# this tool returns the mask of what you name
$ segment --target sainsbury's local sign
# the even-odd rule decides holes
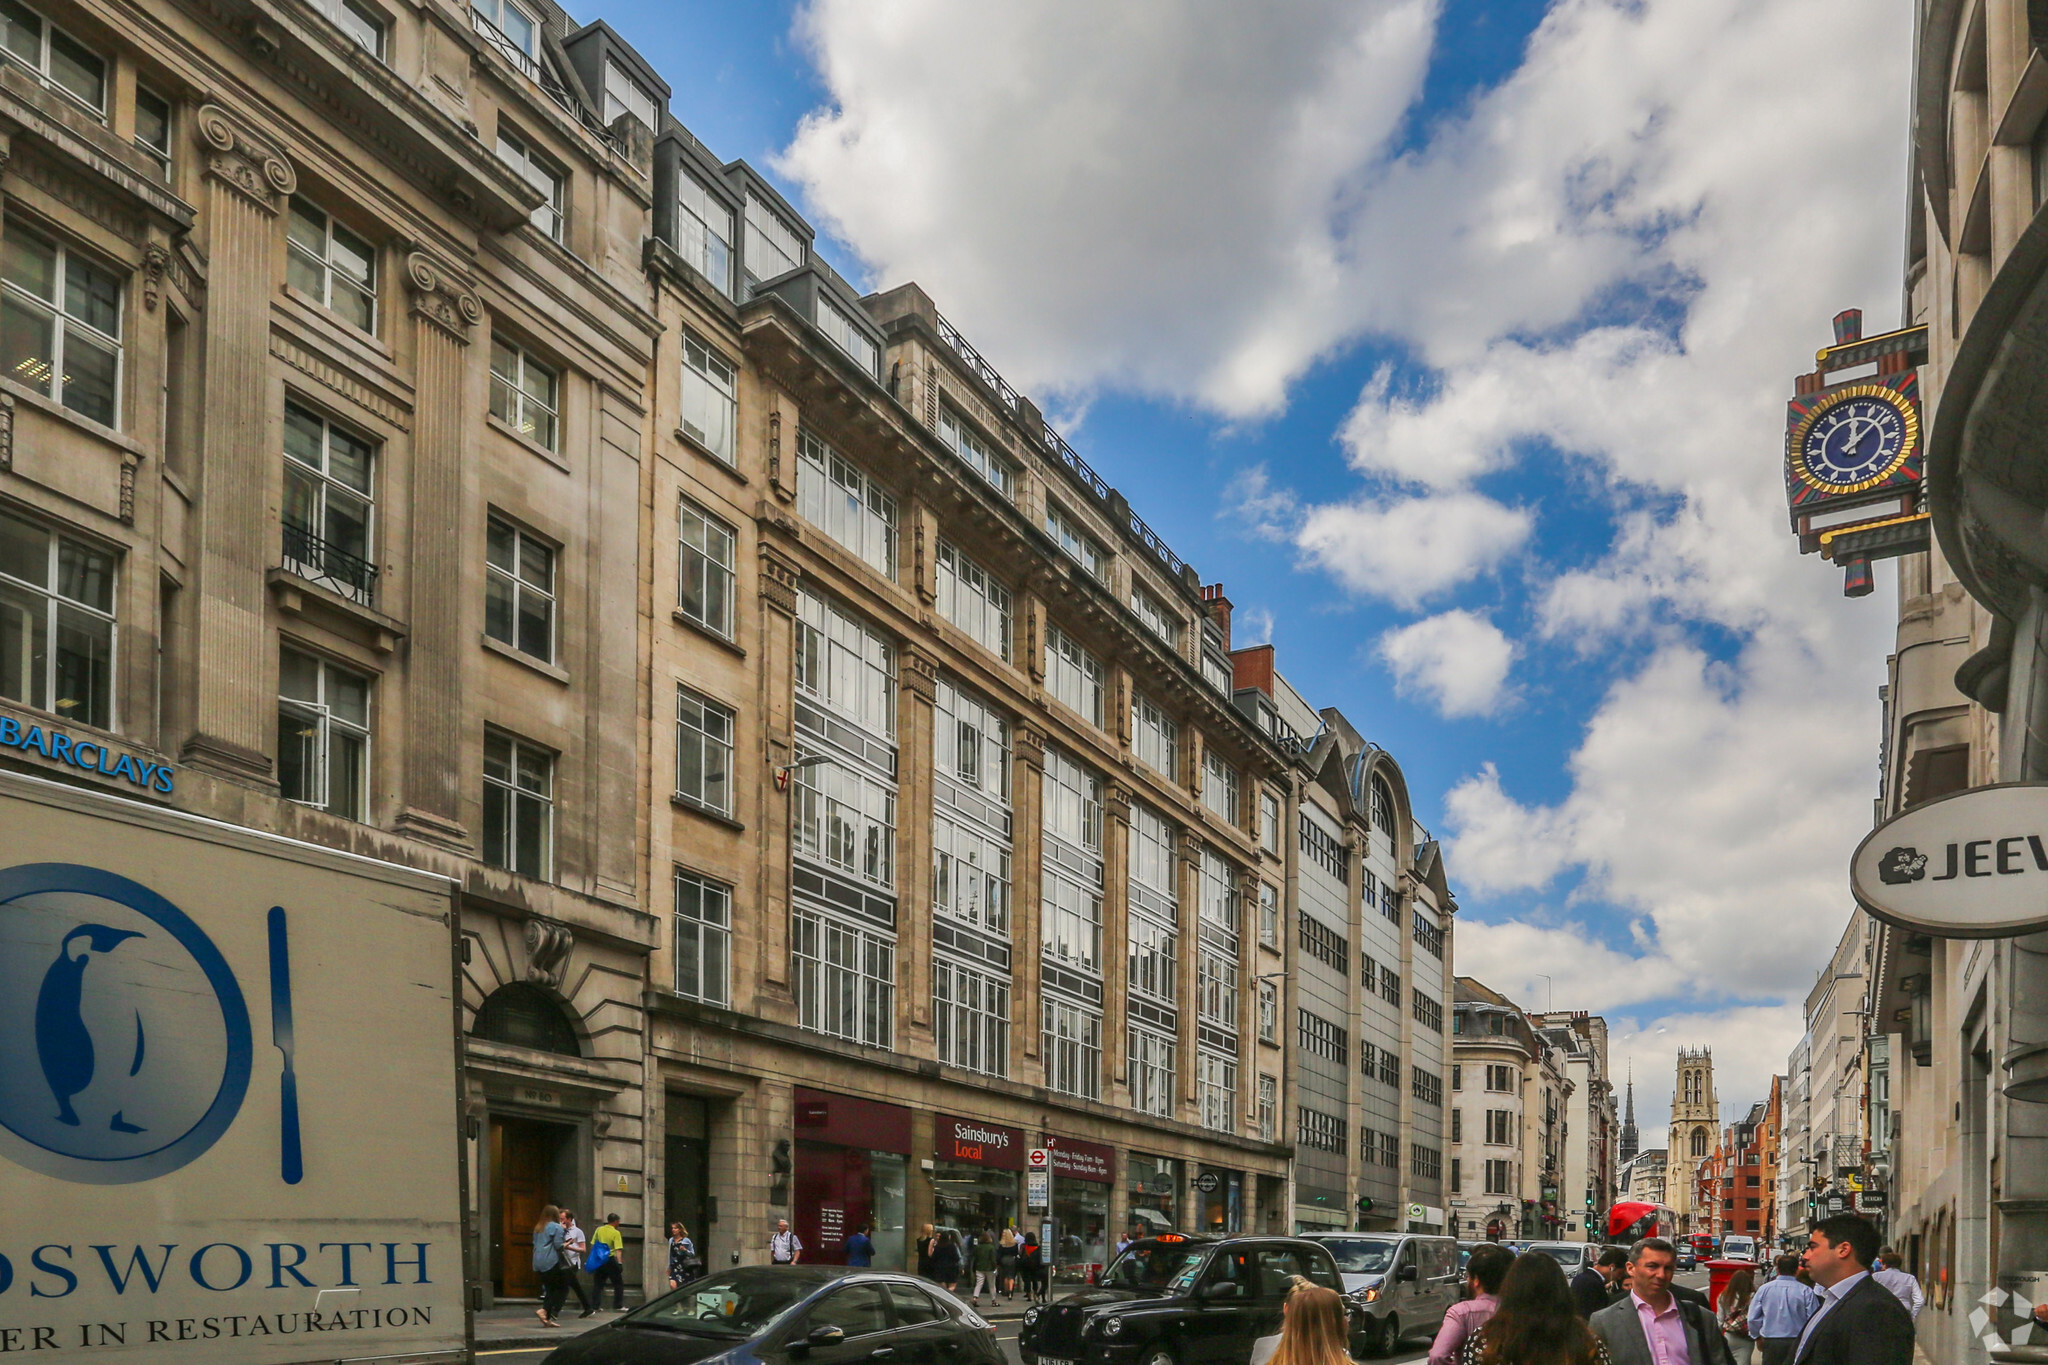
[[[1972,789],[1918,805],[1885,822],[1864,839],[1851,859],[1851,888],[1856,901],[1874,916],[1896,926],[1949,938],[2009,937],[2048,928],[2048,783],[2010,783]]]

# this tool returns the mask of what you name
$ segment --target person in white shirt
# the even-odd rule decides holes
[[[1925,1296],[1921,1285],[1913,1275],[1899,1267],[1898,1255],[1893,1248],[1887,1246],[1880,1249],[1877,1263],[1873,1270],[1873,1278],[1898,1297],[1915,1320],[1924,1306]]]
[[[597,1309],[590,1292],[585,1287],[582,1267],[588,1244],[586,1234],[577,1224],[572,1211],[566,1208],[561,1211],[561,1220],[565,1230],[563,1241],[563,1259],[570,1283],[574,1289],[582,1308],[579,1317],[586,1318],[594,1315]]]
[[[793,1265],[799,1262],[804,1249],[802,1242],[790,1229],[786,1219],[777,1219],[777,1231],[771,1235],[769,1246],[771,1263],[778,1265]]]

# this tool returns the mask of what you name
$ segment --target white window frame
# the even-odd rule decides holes
[[[558,450],[562,371],[537,359],[525,346],[508,338],[493,336],[489,407],[492,416],[525,439],[552,453]]]
[[[1134,581],[1132,585],[1130,598],[1132,609],[1147,629],[1177,653],[1180,645],[1181,619],[1148,590]]]
[[[1102,781],[1092,771],[1057,748],[1047,747],[1046,754],[1043,820],[1047,832],[1098,858],[1102,850]]]
[[[733,764],[738,713],[712,698],[678,682],[677,707],[676,795],[690,804],[726,816],[732,815],[735,777]]]
[[[939,408],[939,434],[960,459],[1006,498],[1014,499],[1016,474],[1011,465],[999,455],[991,444],[948,404],[942,403]]]
[[[323,558],[303,558],[288,553],[282,556],[288,569],[367,606],[374,600],[377,520],[375,492],[379,447],[364,435],[333,421],[317,409],[289,398],[286,402],[288,434],[290,414],[319,427],[319,464],[313,464],[291,453],[288,440],[280,448],[287,491],[286,505],[281,511],[281,528],[287,530],[293,525],[284,515],[290,510],[290,484],[294,476],[307,481],[313,495],[312,524],[300,529],[320,542],[312,554],[318,557],[330,552],[361,560],[365,582],[359,585],[337,576],[334,567]],[[363,527],[363,545],[360,555],[342,548],[329,534],[331,505],[337,497],[346,502],[360,503]],[[364,449],[365,488],[358,488],[334,474],[334,444],[336,435]]]
[[[158,166],[161,178],[167,183],[171,182],[176,141],[176,105],[172,100],[147,86],[138,83],[136,90],[136,125],[135,146]],[[144,101],[150,101],[162,107],[163,140],[159,143],[147,140],[140,131]]]
[[[1044,1061],[1046,1087],[1054,1092],[1092,1100],[1100,1099],[1102,1071],[1101,1044],[1102,1017],[1101,1012],[1054,997],[1044,997],[1042,1005],[1042,1056]]]
[[[1226,932],[1234,946],[1241,927],[1241,895],[1235,868],[1213,847],[1202,844],[1198,867],[1199,915],[1203,922]]]
[[[1236,1128],[1238,1073],[1238,1059],[1198,1046],[1195,1057],[1197,1101],[1201,1126],[1217,1131],[1234,1132]]]
[[[682,330],[681,415],[680,428],[685,437],[729,467],[737,467],[737,366],[689,329]]]
[[[1011,982],[1006,978],[936,953],[933,959],[934,985],[934,1031],[939,1062],[999,1078],[1008,1076],[1010,1029]]]
[[[731,299],[735,293],[734,272],[737,253],[735,247],[736,232],[734,211],[686,167],[678,175],[677,251],[684,261],[705,277],[722,294]],[[713,220],[714,213],[724,226],[721,233]]]
[[[1238,1030],[1238,960],[1203,944],[1197,947],[1197,996],[1198,1016],[1204,1022],[1234,1034]]]
[[[1134,908],[1127,916],[1128,964],[1127,989],[1136,995],[1172,1005],[1177,997],[1178,931],[1175,925]]]
[[[1102,725],[1105,676],[1101,662],[1056,625],[1047,623],[1044,656],[1047,692],[1054,698],[1096,727]]]
[[[295,723],[312,727],[311,763],[312,791],[296,797],[279,791],[284,799],[359,822],[367,820],[371,733],[370,697],[374,681],[369,676],[334,663],[316,653],[286,645],[281,647],[279,694],[279,719],[281,731],[289,715]],[[337,738],[356,741],[352,803],[338,803],[334,792],[335,742]],[[361,683],[364,703],[360,722],[339,714],[330,703],[330,673]],[[315,696],[308,698],[287,696],[284,691],[282,655],[289,654],[312,664]],[[283,737],[280,733],[280,770],[284,753]]]
[[[679,995],[723,1008],[730,1005],[731,919],[732,887],[678,868],[674,873],[675,992]],[[694,979],[685,973],[694,966]]]
[[[539,51],[542,20],[514,0],[471,0],[472,16],[489,25],[491,33],[503,38],[512,51],[501,53],[511,59],[531,78],[539,80]],[[516,14],[522,21],[526,42],[522,43],[517,35],[503,22],[506,10]]]
[[[319,7],[344,34],[380,62],[385,61],[390,22],[382,12],[358,0],[318,0]]]
[[[485,761],[482,775],[486,791],[483,848],[486,863],[541,881],[552,880],[557,756],[551,751],[506,731],[487,727],[485,734]],[[516,866],[519,811],[528,804],[537,807],[540,819],[539,866],[533,870]],[[491,791],[503,792],[504,828],[494,830],[489,815]],[[492,746],[502,745],[509,760],[508,777],[493,774]],[[532,763],[541,780],[537,787],[525,784],[526,762]],[[494,835],[503,841],[500,858],[491,858],[491,840]]]
[[[1012,882],[1009,723],[1003,716],[944,676],[938,682],[934,711],[934,771],[936,779],[932,834],[933,910],[992,935],[1008,937]]]
[[[1271,1144],[1277,1140],[1277,1077],[1261,1073],[1258,1078],[1257,1103],[1257,1129],[1260,1140]]]
[[[983,647],[1007,662],[1010,656],[1012,598],[1008,588],[994,578],[988,571],[948,542],[940,540],[936,560],[936,600],[939,613]]]
[[[1178,781],[1178,723],[1157,703],[1145,695],[1133,690],[1131,707],[1132,727],[1132,753],[1139,760],[1170,781]]]
[[[723,639],[732,639],[735,631],[737,531],[685,496],[679,495],[678,530],[679,545],[678,610],[689,620]],[[699,600],[693,603],[690,585],[693,577],[703,585]]]
[[[608,129],[621,113],[632,113],[651,131],[659,131],[656,94],[644,86],[615,58],[607,55],[605,61],[602,122]],[[623,95],[618,87],[624,87]]]
[[[820,290],[817,296],[817,324],[826,337],[871,375],[879,375],[879,348],[856,324],[850,314]]]
[[[796,853],[888,894],[894,894],[894,839],[896,831],[897,793],[894,787],[852,763],[835,760],[795,770],[792,806],[792,834]]]
[[[828,913],[800,900],[792,914],[792,953],[800,1028],[880,1048],[891,1048],[893,1036],[896,940],[876,927]]]
[[[1258,1037],[1261,1042],[1274,1043],[1279,1042],[1277,1030],[1278,1010],[1278,991],[1275,982],[1262,980],[1258,983]]]
[[[565,221],[564,198],[565,177],[537,152],[526,138],[512,131],[501,120],[497,133],[497,156],[526,182],[547,195],[546,202],[534,209],[528,223],[555,242],[562,242]]]
[[[312,247],[287,233],[288,257],[316,276],[316,287],[300,290],[347,324],[375,336],[381,317],[376,247],[337,221],[334,215],[303,195],[294,195],[287,209],[288,216],[300,219],[310,227],[318,227],[321,245],[317,255]],[[366,320],[357,320],[335,306],[336,284],[361,298],[369,313]],[[336,260],[337,251],[351,252],[363,260],[365,272],[360,279],[345,269],[347,262]]]
[[[1163,1118],[1173,1118],[1176,1100],[1177,1041],[1172,1034],[1131,1022],[1127,1027],[1127,1072],[1133,1107],[1137,1112]]]
[[[796,693],[865,732],[893,743],[896,729],[894,650],[886,636],[832,600],[800,588],[796,635]]]
[[[51,251],[52,297],[43,297],[15,280],[9,270],[0,291],[9,307],[34,314],[48,330],[48,372],[41,385],[16,367],[9,376],[61,405],[107,427],[120,429],[125,393],[125,272],[110,268],[88,253],[78,252],[59,234],[32,229],[10,216],[1,235],[10,244],[26,237]],[[66,386],[67,350],[73,345],[112,354],[112,392],[104,418],[72,402]],[[73,267],[99,275],[113,286],[114,331],[110,333],[99,325],[68,310]]]
[[[1277,891],[1270,883],[1261,881],[1259,885],[1260,907],[1260,942],[1263,946],[1277,948],[1279,944],[1279,905]]]
[[[896,499],[864,471],[807,431],[798,433],[798,510],[805,519],[892,582],[896,576],[898,509]]]
[[[37,668],[33,644],[22,649],[14,678],[0,677],[0,697],[61,717],[72,723],[110,731],[116,727],[119,629],[115,609],[119,602],[119,560],[109,551],[67,535],[42,522],[0,511],[0,525],[11,523],[45,539],[43,582],[31,582],[0,571],[0,587],[14,596],[32,599],[28,604],[0,599],[0,613],[7,613],[16,639],[43,641],[41,666]],[[66,614],[74,614],[90,628],[103,629],[106,652],[98,683],[105,714],[79,713],[78,699],[60,697],[60,641]],[[88,575],[105,574],[105,607],[63,591],[67,558],[75,576],[83,565]]]
[[[1282,809],[1278,796],[1269,790],[1260,789],[1260,818],[1259,841],[1262,850],[1277,856],[1280,852],[1280,829]]]
[[[105,122],[107,96],[112,83],[112,63],[103,55],[52,22],[46,13],[32,6],[9,0],[9,7],[33,17],[41,25],[35,40],[36,53],[32,57],[13,41],[13,16],[0,15],[0,54],[29,73],[41,84],[57,91],[101,121]],[[100,66],[98,101],[90,100],[58,77],[54,70],[53,57],[60,39],[72,49],[77,57],[89,58]]]
[[[744,268],[750,296],[754,287],[803,267],[808,256],[802,238],[769,202],[749,190],[744,207]],[[778,265],[773,274],[762,274],[755,267],[766,264]]]
[[[1227,824],[1236,827],[1240,818],[1241,802],[1241,782],[1239,770],[1214,750],[1204,747],[1204,769],[1203,802],[1206,808]]]
[[[1102,546],[1056,503],[1048,499],[1046,506],[1046,530],[1066,554],[1077,562],[1093,577],[1100,581],[1106,581],[1110,557]]]
[[[558,632],[556,583],[559,555],[555,546],[509,519],[493,514],[487,518],[486,569],[486,636],[515,651],[549,664],[554,662]],[[540,606],[539,616],[545,621],[544,653],[527,648],[523,626],[534,603]],[[510,627],[510,637],[498,633],[492,628],[490,604],[494,597],[506,603],[505,615]],[[530,546],[545,557],[546,582],[536,582],[529,576],[528,551]],[[493,542],[500,536],[510,536],[511,565],[499,563]]]

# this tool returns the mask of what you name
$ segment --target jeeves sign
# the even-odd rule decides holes
[[[1875,917],[1900,927],[1950,938],[2011,937],[2048,928],[2048,783],[2013,783],[1982,787],[1946,796],[1909,809],[1878,827],[1860,843],[1851,861],[1851,890],[1857,902]]]

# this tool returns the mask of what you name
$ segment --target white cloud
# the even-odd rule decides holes
[[[1383,633],[1375,647],[1380,658],[1391,668],[1401,694],[1429,698],[1445,718],[1487,714],[1498,709],[1506,699],[1506,681],[1515,652],[1512,642],[1489,620],[1466,610],[1453,610]]]
[[[1639,959],[1594,941],[1582,924],[1548,926],[1522,921],[1489,923],[1460,916],[1455,927],[1454,964],[1457,975],[1471,977],[1508,996],[1525,1009],[1586,1009],[1604,1011],[1662,996],[1665,983],[1656,973],[1642,970]]]
[[[1488,572],[1524,543],[1532,530],[1532,514],[1469,491],[1315,506],[1302,519],[1294,540],[1309,561],[1337,577],[1349,590],[1410,608]]]

